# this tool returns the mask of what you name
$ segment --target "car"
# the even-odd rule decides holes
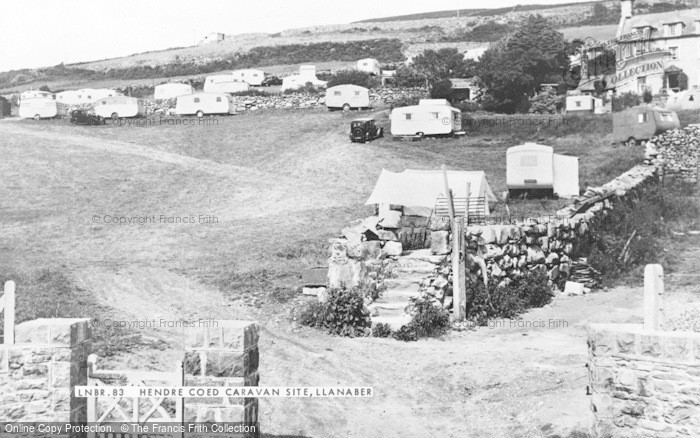
[[[79,109],[71,111],[70,123],[74,124],[83,125],[94,125],[105,124],[104,118],[86,110]]]
[[[353,142],[357,142],[364,143],[383,136],[383,128],[378,126],[373,118],[363,118],[359,119],[356,119],[351,122],[351,127],[350,140]]]
[[[261,81],[261,86],[273,86],[282,85],[283,80],[276,76],[267,76]]]

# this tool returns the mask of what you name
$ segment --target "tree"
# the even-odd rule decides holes
[[[446,99],[451,100],[452,96],[452,83],[447,79],[443,79],[433,83],[430,90],[430,97],[437,99]]]
[[[412,66],[417,72],[421,74],[431,83],[437,82],[444,79],[466,76],[469,64],[465,61],[464,56],[457,48],[443,48],[436,51],[431,49],[427,50],[413,58],[412,62]]]
[[[489,101],[495,106],[490,109],[507,113],[515,112],[519,108],[526,108],[529,97],[534,96],[539,85],[543,83],[563,83],[563,72],[570,63],[567,54],[567,44],[562,34],[556,31],[546,19],[539,15],[530,15],[512,34],[508,35],[488,49],[481,57],[477,66],[477,73],[482,85],[487,88],[486,94],[490,96]]]
[[[351,84],[361,86],[367,88],[372,88],[379,85],[379,80],[373,77],[367,73],[359,70],[347,69],[349,70],[340,70],[329,78],[327,86],[329,87],[346,84]]]
[[[424,87],[426,83],[425,77],[420,74],[412,68],[404,65],[402,65],[397,68],[392,82],[398,87]]]

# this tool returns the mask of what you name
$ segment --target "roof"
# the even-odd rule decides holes
[[[354,119],[350,122],[358,122],[371,121],[376,119],[370,117],[366,117],[364,118],[360,118]]]
[[[383,169],[373,191],[365,205],[382,204],[388,204],[401,205],[407,207],[415,207],[434,208],[438,198],[445,195],[445,188],[442,170],[415,170],[407,169],[402,172],[393,172]],[[455,198],[465,198],[467,183],[470,184],[471,197],[484,197],[489,202],[496,202],[497,200],[490,187],[483,171],[447,171],[448,184]]]
[[[644,26],[651,26],[658,30],[652,34],[652,38],[658,38],[663,37],[663,28],[664,24],[682,23],[685,25],[682,35],[691,35],[695,33],[693,22],[700,19],[700,8],[689,9],[634,16],[626,21],[622,30],[623,35],[631,32],[636,28]],[[641,37],[637,39],[642,39],[645,37]]]
[[[451,81],[452,87],[453,89],[466,88],[470,88],[474,86],[476,82],[476,77],[471,77],[473,78],[449,78],[450,83]]]
[[[455,112],[462,112],[457,108],[453,107],[449,105],[443,105],[435,104],[427,105],[415,105],[393,108],[392,113],[395,111],[399,112],[406,111],[423,111],[428,112],[432,111],[434,112],[436,108],[439,109],[444,109],[449,110]]]
[[[367,88],[353,84],[340,84],[327,88],[327,90],[332,90],[338,88],[351,88],[358,89],[364,91],[369,91]]]

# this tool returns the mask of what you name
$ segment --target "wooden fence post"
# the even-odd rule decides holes
[[[4,311],[4,325],[3,327],[4,345],[14,345],[15,323],[15,282],[10,280],[4,284],[4,293],[2,299]]]
[[[446,195],[450,218],[452,237],[452,269],[453,301],[453,317],[455,321],[461,321],[465,318],[462,312],[462,304],[461,300],[462,294],[462,282],[460,278],[460,252],[462,228],[455,217],[455,213],[452,193],[449,187],[446,165],[442,165],[442,170]]]
[[[663,307],[664,309],[663,300],[664,287],[663,280],[663,269],[661,265],[657,264],[650,264],[645,266],[644,277],[644,330],[663,330]]]

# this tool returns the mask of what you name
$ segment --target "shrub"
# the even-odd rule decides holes
[[[642,97],[644,102],[647,103],[651,103],[653,99],[653,95],[651,91],[648,89],[647,88],[644,92]]]
[[[449,312],[440,306],[438,306],[429,301],[422,299],[416,299],[413,303],[413,311],[412,318],[410,323],[413,327],[418,337],[430,337],[439,335],[445,332],[449,326]]]
[[[480,105],[476,102],[471,100],[466,100],[464,101],[458,102],[453,104],[453,106],[463,112],[475,112],[480,110],[481,109]]]
[[[357,290],[334,289],[330,291],[326,305],[326,313],[324,322],[324,326],[332,333],[344,336],[356,337],[366,334],[367,330],[371,323],[368,310],[365,308],[363,293]]]
[[[312,327],[325,328],[331,333],[343,336],[353,337],[367,335],[371,322],[369,313],[364,304],[364,298],[361,290],[334,289],[329,291],[327,301],[321,303],[314,301],[304,306],[297,319],[301,324]]]
[[[393,84],[398,87],[424,87],[426,83],[425,77],[419,73],[415,70],[405,65],[401,65],[396,69],[396,73],[392,79]]]
[[[532,114],[555,114],[559,112],[563,109],[565,101],[565,95],[558,95],[554,88],[549,88],[548,90],[537,95],[530,99],[530,107],[528,112]]]
[[[452,97],[452,86],[451,82],[447,79],[442,79],[444,80],[439,80],[432,83],[430,89],[430,97],[436,99],[446,99],[450,100]]]
[[[376,78],[365,72],[352,69],[340,70],[329,78],[327,86],[329,87],[346,84],[351,84],[369,88],[377,87],[380,81]]]
[[[408,96],[402,97],[395,100],[390,105],[392,109],[398,107],[417,105],[420,99],[418,96],[414,96],[410,95]]]
[[[413,341],[417,341],[418,337],[415,327],[411,324],[407,324],[399,329],[398,331],[394,332],[392,336],[397,340],[406,342]]]
[[[618,95],[612,97],[612,111],[616,112],[639,105],[641,103],[641,99],[639,95],[634,92],[630,91],[631,92],[622,93]]]
[[[310,82],[307,82],[306,84],[298,88],[294,89],[285,89],[284,94],[306,93],[309,94],[319,94],[320,90]]]
[[[300,324],[311,327],[322,327],[325,320],[326,310],[326,305],[315,300],[304,305],[299,313],[298,320]]]
[[[512,318],[516,317],[530,307],[540,307],[550,303],[552,296],[552,292],[549,286],[547,273],[542,272],[530,271],[519,277],[502,286],[494,282],[490,282],[487,289],[481,281],[470,284],[468,290],[473,291],[472,299],[467,308],[467,319],[478,325],[486,325],[490,319]]]
[[[372,336],[375,337],[385,338],[390,336],[392,335],[392,331],[389,325],[385,323],[379,323],[375,325],[375,326],[372,330]]]

